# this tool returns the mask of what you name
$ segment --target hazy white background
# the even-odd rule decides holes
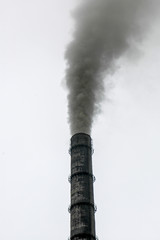
[[[30,0],[26,1],[16,0],[1,0],[0,5],[0,240],[58,240],[67,239],[69,235],[69,214],[67,210],[70,201],[69,184],[67,180],[70,170],[70,157],[68,153],[70,135],[67,120],[67,91],[64,85],[64,73],[65,69],[64,52],[66,45],[71,38],[73,23],[69,13],[75,4],[74,0],[63,1],[47,0]],[[114,86],[107,94],[110,100],[103,103],[103,112],[97,120],[92,133],[94,144],[93,167],[97,180],[95,184],[95,201],[98,206],[98,210],[96,214],[96,222],[97,234],[101,240],[160,240],[160,234],[160,149],[159,145],[160,139],[160,54],[160,33],[158,20],[147,38],[140,47],[143,53],[139,60],[132,56],[132,61],[121,60],[118,72],[110,78]]]

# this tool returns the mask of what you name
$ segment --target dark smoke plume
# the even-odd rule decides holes
[[[146,31],[153,22],[151,21],[156,13],[156,9],[160,7],[159,0],[84,0],[74,12],[73,15],[75,19],[75,30],[73,36],[73,40],[67,48],[65,56],[67,61],[66,80],[69,91],[68,98],[69,116],[69,120],[71,128],[71,133],[74,134],[78,132],[82,132],[90,134],[94,116],[99,112],[101,102],[104,95],[104,76],[110,73],[111,70],[115,68],[116,61],[127,53],[130,49],[134,50],[141,42],[145,35]]]

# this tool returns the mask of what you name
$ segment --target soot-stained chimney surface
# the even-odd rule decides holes
[[[78,133],[73,135],[71,139],[71,147],[70,151],[71,155],[71,175],[70,179],[71,185],[71,203],[70,210],[71,218],[70,222],[71,226],[70,239],[73,240],[96,240],[95,231],[95,207],[94,202],[93,183],[95,179],[92,173],[92,141],[90,136],[84,133]]]

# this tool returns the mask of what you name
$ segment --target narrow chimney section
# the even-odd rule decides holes
[[[83,133],[79,133],[72,136],[71,141],[71,150],[70,148],[71,156],[71,175],[70,179],[71,185],[71,204],[70,208],[71,218],[70,222],[71,226],[71,233],[70,240],[96,240],[95,231],[95,207],[94,203],[93,184],[95,178],[92,173],[92,148],[91,137],[88,135]]]

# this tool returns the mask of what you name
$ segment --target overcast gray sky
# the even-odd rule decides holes
[[[67,239],[69,235],[69,214],[67,210],[70,200],[70,187],[67,179],[70,172],[70,157],[68,153],[70,134],[67,119],[67,103],[66,99],[67,93],[64,82],[64,74],[65,70],[64,53],[67,44],[71,38],[73,22],[70,16],[70,10],[75,6],[75,1],[35,0],[21,1],[1,0],[0,5],[0,240],[36,240]],[[131,62],[122,58],[119,63],[119,70],[109,79],[113,86],[106,94],[106,100],[102,105],[102,112],[94,124],[92,136],[95,150],[93,157],[94,174],[97,180],[95,184],[95,201],[98,207],[96,215],[96,231],[99,239],[116,240],[160,240],[160,189],[160,150],[159,146],[160,138],[160,55],[160,28],[158,20],[152,27],[150,33],[140,47],[142,53],[139,59],[135,55]]]

